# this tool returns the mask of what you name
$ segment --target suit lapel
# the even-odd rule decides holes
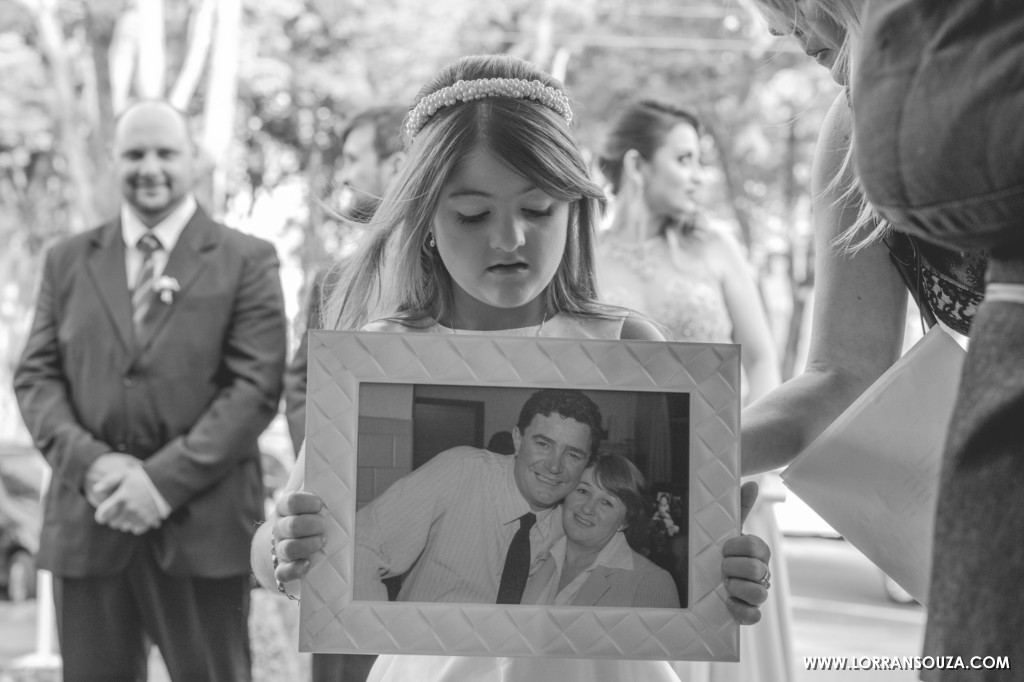
[[[582,606],[595,606],[608,590],[611,589],[612,585],[608,578],[613,570],[603,566],[599,566],[594,568],[590,575],[585,581],[576,597],[573,601],[573,605]]]
[[[170,277],[177,280],[180,290],[174,294],[171,304],[163,302],[158,294],[146,314],[143,326],[145,331],[138,348],[140,355],[149,348],[179,307],[179,301],[185,298],[207,265],[207,260],[203,255],[208,251],[215,248],[219,239],[218,228],[198,206],[195,213],[182,232],[174,248],[169,255],[162,277]]]
[[[105,308],[116,330],[119,339],[127,351],[131,350],[134,344],[134,335],[131,316],[132,306],[127,280],[125,261],[125,248],[121,234],[120,220],[116,219],[96,233],[88,262],[89,270]]]

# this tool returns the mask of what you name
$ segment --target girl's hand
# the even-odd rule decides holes
[[[760,606],[766,601],[770,584],[769,561],[771,554],[770,547],[760,538],[753,535],[741,535],[726,541],[723,547],[723,561],[722,565],[726,588],[730,595],[726,606],[740,624],[749,625],[757,623],[761,619]],[[745,521],[757,498],[758,488],[756,482],[746,482],[741,487],[741,524]]]
[[[319,513],[323,506],[322,500],[314,494],[298,491],[284,493],[278,500],[275,507],[278,518],[273,522],[271,531],[274,542],[274,550],[278,563],[275,573],[276,580],[284,583],[299,579],[309,571],[309,558],[325,545],[324,522]]]
[[[725,577],[725,586],[731,597],[727,600],[727,608],[741,625],[750,625],[757,623],[761,619],[760,606],[767,600],[770,577],[768,563],[771,553],[767,544],[757,536],[749,535],[741,535],[726,542],[723,548],[722,570]]]

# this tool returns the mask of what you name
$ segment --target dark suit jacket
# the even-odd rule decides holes
[[[571,603],[577,606],[594,606],[678,608],[680,603],[675,582],[669,573],[638,553],[633,552],[634,569],[630,571],[599,566],[593,570]]]
[[[149,545],[163,569],[174,575],[220,577],[249,573],[249,541],[263,513],[263,494],[257,438],[277,412],[285,354],[286,330],[278,261],[274,245],[215,223],[200,208],[186,226],[170,255],[163,275],[176,278],[181,286],[172,303],[153,302],[149,338],[134,339],[120,219],[62,241],[49,251],[31,333],[15,375],[15,389],[26,425],[54,471],[45,505],[39,565],[63,577],[107,575],[123,570],[134,553]],[[142,459],[144,469],[173,510],[160,528],[138,538],[97,524],[83,491],[86,472],[100,454],[123,451]]]

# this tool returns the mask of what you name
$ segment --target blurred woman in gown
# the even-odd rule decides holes
[[[752,403],[781,383],[777,354],[753,272],[734,236],[706,223],[695,198],[701,182],[701,125],[694,113],[660,101],[642,100],[627,104],[612,122],[598,163],[614,197],[610,228],[603,232],[597,246],[597,271],[600,296],[604,301],[630,307],[660,323],[674,340],[741,344],[745,403]],[[679,664],[693,681],[790,681],[792,652],[785,564],[781,557],[780,535],[775,519],[771,496],[765,489],[747,522],[749,530],[764,537],[775,549],[771,567],[774,587],[763,611],[764,618],[741,638],[741,663]]]

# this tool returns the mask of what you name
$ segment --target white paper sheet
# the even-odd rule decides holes
[[[933,526],[944,438],[954,404],[965,351],[949,334],[936,325],[782,472],[781,477],[790,489],[842,535],[921,603],[926,604],[930,571]]]

